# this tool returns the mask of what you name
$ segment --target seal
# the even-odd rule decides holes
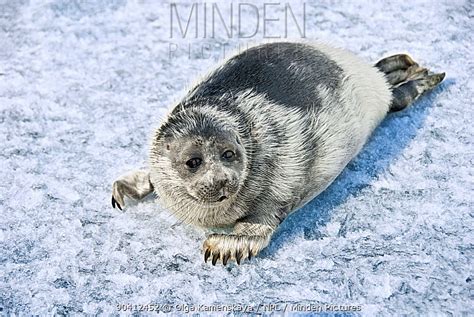
[[[149,160],[149,169],[133,171],[118,178],[113,185],[112,205],[122,209],[125,197],[140,199],[154,191],[162,204],[184,222],[206,228],[225,228],[227,232],[209,234],[203,244],[204,260],[211,258],[213,266],[220,260],[225,266],[230,259],[238,263],[257,255],[269,242],[273,233],[289,214],[301,207],[327,188],[349,162],[360,150],[372,132],[388,113],[404,109],[425,92],[437,86],[444,79],[445,73],[435,74],[420,66],[409,55],[401,54],[384,58],[372,66],[347,51],[322,44],[276,42],[258,45],[231,57],[192,87],[182,100],[173,108],[157,129],[152,139]]]

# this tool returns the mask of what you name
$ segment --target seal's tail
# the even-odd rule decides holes
[[[392,86],[392,103],[390,107],[390,111],[393,112],[402,110],[412,103],[425,92],[434,88],[445,78],[445,73],[431,73],[428,69],[421,67],[409,56],[405,54],[398,54],[383,59],[376,63],[374,66],[384,73],[388,83]]]

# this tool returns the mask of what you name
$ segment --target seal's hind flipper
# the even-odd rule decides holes
[[[428,70],[425,68],[420,67],[417,65],[413,65],[409,67],[410,68],[396,70],[385,74],[385,76],[388,82],[393,86],[397,85],[406,81],[418,79],[422,79],[428,75]]]
[[[446,73],[433,74],[428,69],[421,67],[407,54],[398,54],[381,59],[374,66],[383,72],[387,81],[392,87],[392,102],[390,107],[390,111],[393,112],[402,110],[412,103],[421,95],[425,92],[434,88],[444,79]]]
[[[405,54],[398,54],[396,55],[390,56],[382,59],[375,64],[375,66],[384,73],[387,74],[394,71],[401,70],[405,70],[412,66],[417,65],[417,64],[409,55]]]
[[[402,110],[412,103],[420,96],[425,92],[430,90],[436,87],[445,77],[445,73],[440,73],[436,74],[431,74],[427,75],[420,79],[416,79],[405,82],[398,86],[394,87],[392,91],[393,97],[392,102],[390,107],[390,111],[394,112]]]

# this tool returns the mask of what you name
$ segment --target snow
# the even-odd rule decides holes
[[[215,38],[170,38],[170,3],[147,0],[81,1],[77,0],[17,1],[0,0],[0,180],[0,310],[4,313],[42,314],[83,313],[118,313],[117,304],[257,305],[270,304],[361,305],[363,315],[465,314],[474,312],[472,297],[473,281],[473,110],[473,4],[469,1],[433,1],[388,2],[324,1],[306,2],[306,38],[322,40],[352,50],[370,62],[393,53],[408,52],[419,62],[435,71],[447,71],[443,85],[407,110],[386,119],[357,158],[344,171],[329,189],[286,220],[262,255],[240,266],[216,267],[203,263],[201,249],[205,231],[179,223],[170,213],[162,209],[150,198],[133,204],[124,212],[110,208],[110,191],[113,180],[125,171],[146,165],[150,137],[159,120],[195,79],[209,71],[223,54],[221,42],[230,50],[262,38],[262,29],[253,39],[228,39],[221,28]],[[269,34],[282,34],[283,22],[269,22]],[[293,1],[291,7],[301,23],[302,1]],[[192,3],[177,2],[182,17],[192,7]],[[241,26],[247,34],[253,31],[250,17]],[[227,19],[230,7],[218,1],[223,17]],[[170,42],[179,46],[176,56],[169,58]],[[211,57],[202,59],[202,43],[210,44],[205,50]],[[268,9],[281,17],[283,5]],[[294,26],[289,34],[298,39]],[[254,2],[261,11],[264,2]]]

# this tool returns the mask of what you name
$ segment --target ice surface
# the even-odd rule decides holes
[[[148,144],[155,125],[195,78],[212,68],[221,49],[214,44],[222,41],[235,48],[238,38],[228,39],[220,32],[216,39],[170,38],[170,4],[162,1],[81,1],[77,0],[27,1],[0,1],[0,280],[0,309],[10,313],[115,313],[117,304],[263,304],[282,303],[362,305],[364,314],[455,314],[473,312],[473,121],[473,7],[471,1],[418,1],[383,3],[318,1],[306,2],[306,38],[324,40],[351,50],[371,62],[392,53],[408,52],[418,61],[436,71],[447,71],[447,78],[440,88],[420,100],[409,110],[390,116],[378,129],[366,147],[326,192],[286,220],[262,255],[241,266],[215,267],[204,264],[200,250],[205,233],[198,228],[183,225],[149,199],[132,205],[124,212],[110,208],[110,188],[114,178],[131,169],[146,165]],[[199,49],[202,43],[212,44],[206,49],[214,58],[200,59]],[[177,57],[169,58],[170,43],[181,45]],[[273,22],[268,29],[278,35],[283,23]],[[300,14],[303,1],[290,2],[296,15]],[[189,42],[197,47],[187,55],[185,47]],[[224,17],[228,17],[228,6],[219,5]],[[251,32],[249,22],[242,29]]]

